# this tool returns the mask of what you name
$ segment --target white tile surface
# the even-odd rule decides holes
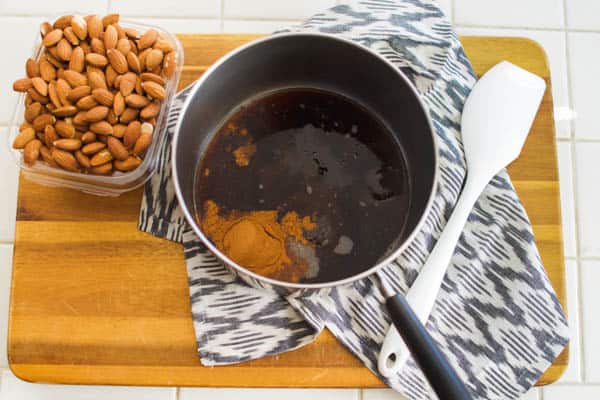
[[[301,20],[295,21],[287,20],[273,21],[251,20],[225,20],[223,26],[223,32],[230,33],[270,33],[276,30],[299,24]]]
[[[576,138],[583,138],[600,139],[600,126],[597,122],[597,117],[600,110],[600,104],[598,100],[598,94],[600,91],[600,81],[598,73],[598,67],[600,63],[600,33],[580,33],[577,32],[568,34],[570,63],[570,73],[572,86],[573,102],[574,109],[577,113],[578,117],[575,121],[575,128],[574,133]]]
[[[37,15],[46,16],[59,15],[66,12],[92,13],[105,14],[108,7],[108,0],[88,0],[84,1],[78,0],[63,0],[41,1],[35,1],[27,0],[23,1],[7,0],[0,0],[0,15]]]
[[[124,15],[146,16],[165,17],[220,17],[221,11],[221,0],[178,0],[174,1],[160,0],[111,0],[110,5],[111,12],[118,12]]]
[[[170,388],[134,387],[102,386],[81,386],[61,385],[31,384],[23,381],[17,378],[9,371],[5,370],[2,377],[2,385],[0,388],[0,400],[131,400],[135,399],[152,400],[176,400],[176,389]]]
[[[566,45],[565,33],[556,31],[530,30],[475,28],[467,28],[459,27],[455,30],[461,35],[503,36],[522,37],[526,37],[532,39],[540,44],[544,49],[547,55],[550,66],[551,74],[553,99],[555,108],[563,107],[570,108],[567,72]],[[570,137],[571,126],[569,121],[556,121],[556,133],[557,137],[564,138]]]
[[[579,281],[578,266],[576,260],[567,260],[565,264],[566,270],[567,307],[568,320],[570,330],[569,361],[568,367],[560,379],[560,383],[576,383],[581,382],[580,355],[580,350],[579,311],[579,291],[578,285]]]
[[[17,96],[12,90],[12,84],[14,80],[25,76],[25,60],[32,55],[34,42],[39,31],[39,25],[44,19],[40,17],[30,18],[11,17],[7,18],[0,17],[0,48],[4,49],[6,55],[10,55],[11,63],[6,58],[0,64],[0,75],[2,78],[0,81],[0,125],[6,125],[13,113]]]
[[[575,400],[596,400],[600,399],[600,386],[596,385],[553,385],[544,387],[543,392],[543,400],[566,400],[570,399]]]
[[[295,1],[247,0],[224,0],[224,17],[238,19],[302,19],[310,16],[314,13],[335,5],[335,0],[311,0]]]
[[[202,388],[180,388],[179,400],[206,400],[210,399],[227,400],[279,400],[283,399],[288,400],[359,400],[359,390],[355,389],[256,389],[224,389]]]
[[[586,382],[600,383],[600,320],[598,317],[598,306],[600,303],[600,293],[598,286],[600,279],[600,261],[595,261],[585,260],[580,263],[581,269],[581,297],[582,303],[581,308],[583,337],[584,363]],[[597,398],[600,398],[600,391]]]
[[[453,4],[453,0],[437,0],[437,1],[440,5],[450,20],[452,20],[453,12],[452,13]]]
[[[7,335],[8,312],[9,302],[9,295],[11,278],[12,264],[12,259],[13,245],[0,244],[0,369],[8,366],[6,345]]]
[[[572,146],[570,142],[557,142],[557,148],[558,164],[560,187],[561,213],[562,219],[562,230],[564,246],[564,255],[567,257],[576,257],[576,231],[575,220],[574,197],[574,192],[572,172],[572,163],[571,148]]]
[[[578,213],[579,241],[580,256],[600,256],[600,184],[600,143],[596,142],[580,142],[575,144],[576,176],[576,205]]]
[[[12,242],[14,238],[14,233],[16,206],[16,202],[18,182],[18,168],[8,150],[6,142],[7,132],[7,128],[3,127],[0,130],[0,197],[0,243]]]
[[[454,21],[457,25],[480,26],[493,26],[529,28],[558,28],[563,27],[564,23],[562,0],[454,0],[455,4],[454,9]]]
[[[172,33],[218,33],[221,29],[221,23],[220,19],[178,19],[160,18],[138,17],[128,17],[129,20],[135,20],[135,21],[151,25],[158,26]]]
[[[600,1],[594,0],[565,0],[566,8],[566,13],[567,25],[569,28],[584,29],[589,29],[600,30]]]
[[[537,400],[541,399],[541,392],[540,390],[536,388],[533,388],[531,389],[521,397],[521,400]]]

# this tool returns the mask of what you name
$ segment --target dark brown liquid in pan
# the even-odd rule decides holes
[[[197,170],[195,201],[197,215],[201,217],[204,202],[211,199],[219,205],[222,213],[233,211],[277,210],[280,216],[290,211],[311,216],[318,226],[314,231],[306,232],[306,236],[315,246],[319,267],[318,275],[301,282],[328,282],[350,277],[375,265],[401,237],[408,210],[409,194],[406,165],[398,144],[390,132],[367,110],[349,99],[333,93],[311,89],[286,89],[260,97],[241,107],[226,121],[212,140]],[[256,152],[250,156],[248,165],[243,167],[236,163],[233,151],[248,144],[250,138],[256,146]]]

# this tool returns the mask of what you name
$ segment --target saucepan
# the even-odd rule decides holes
[[[285,295],[293,291],[314,291],[324,288],[350,284],[355,281],[380,272],[383,267],[399,256],[414,239],[431,208],[439,172],[435,134],[427,111],[414,87],[401,70],[370,49],[354,42],[330,35],[313,33],[286,33],[259,39],[237,49],[218,61],[196,82],[184,104],[174,134],[172,149],[172,165],[176,194],[188,222],[203,242],[232,272],[251,286]],[[201,160],[210,141],[228,115],[242,104],[258,95],[286,87],[303,87],[316,88],[340,94],[355,101],[370,110],[393,132],[406,159],[410,197],[408,213],[401,238],[374,264],[366,266],[358,273],[340,280],[314,283],[289,283],[259,275],[239,265],[218,249],[204,233],[195,219],[194,192],[196,166]],[[416,317],[402,295],[396,295],[380,280],[387,299],[386,305],[391,318],[437,395],[445,399],[469,399],[469,393],[426,330]]]

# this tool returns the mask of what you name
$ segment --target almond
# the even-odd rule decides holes
[[[107,115],[106,120],[106,121],[112,125],[116,125],[119,121],[118,118],[112,109],[110,109]],[[113,133],[114,135],[114,132]]]
[[[116,13],[112,13],[114,14],[109,14],[103,17],[102,19],[103,27],[107,27],[110,25],[115,24],[119,22],[120,15]]]
[[[87,35],[87,22],[80,16],[74,16],[71,21],[71,27],[76,36],[81,40],[82,40],[86,39]]]
[[[26,107],[33,103],[34,101],[32,97],[28,94],[24,96],[26,97],[25,98],[24,103]]]
[[[153,46],[154,49],[158,49],[159,50],[164,54],[174,51],[174,48],[170,41],[163,39],[159,38],[155,43]]]
[[[43,132],[44,140],[45,144],[50,147],[53,145],[54,141],[58,140],[59,138],[58,134],[56,132],[55,128],[51,125],[46,125]]]
[[[85,56],[85,61],[89,64],[96,67],[105,67],[108,63],[108,61],[106,57],[100,54],[94,53],[90,53],[86,55]]]
[[[57,94],[56,81],[51,81],[48,85],[48,96],[53,105],[58,108],[62,106],[62,104]]]
[[[33,87],[32,79],[30,78],[22,78],[15,81],[14,80],[13,86],[13,90],[19,92],[26,92],[31,88]]]
[[[133,52],[128,52],[126,56],[127,62],[130,69],[136,73],[140,73],[142,70],[141,64],[139,59],[137,55]]]
[[[60,17],[54,22],[53,27],[55,29],[63,29],[71,25],[71,23],[73,16],[71,15],[65,15]]]
[[[67,96],[67,99],[71,102],[76,102],[80,99],[91,94],[92,90],[89,86],[85,85],[86,86],[81,86],[71,89]]]
[[[147,122],[142,122],[140,130],[141,130],[141,134],[143,135],[145,134],[152,135],[154,130],[154,126],[151,123]]]
[[[114,124],[113,127],[113,136],[117,138],[123,138],[127,129],[127,126],[122,124]]]
[[[60,136],[64,138],[73,138],[75,135],[75,130],[74,126],[70,124],[63,120],[59,120],[54,124],[55,129],[59,136]]]
[[[93,52],[101,55],[105,55],[106,53],[106,49],[105,49],[103,41],[97,38],[93,38],[90,43],[91,52]]]
[[[36,137],[35,131],[33,128],[29,127],[30,128],[26,128],[18,133],[13,141],[12,146],[15,149],[23,149],[30,141],[35,139]]]
[[[137,140],[141,134],[141,123],[137,120],[129,123],[123,137],[123,141],[126,148],[132,148]]]
[[[156,67],[161,65],[164,56],[162,51],[158,49],[152,49],[147,55],[145,61],[146,69],[151,70]]]
[[[102,150],[106,147],[106,144],[99,142],[96,142],[98,141],[87,144],[81,148],[82,153],[89,156],[97,153]]]
[[[138,117],[138,110],[133,108],[132,108],[127,107],[120,116],[120,122],[128,124],[130,122],[134,120]]]
[[[120,86],[120,82],[123,76],[124,75],[117,75],[114,80],[113,83],[113,87],[118,90]]]
[[[25,109],[24,116],[26,121],[31,123],[34,119],[40,115],[43,109],[43,107],[41,103],[37,102],[33,102],[33,103],[26,107]]]
[[[91,168],[90,159],[79,150],[78,150],[74,152],[74,155],[79,164],[84,168]]]
[[[63,31],[60,29],[54,29],[46,34],[43,39],[42,44],[46,47],[50,47],[56,45],[63,37]]]
[[[53,65],[50,63],[45,59],[41,59],[39,62],[39,70],[41,78],[48,82],[55,79],[56,77],[56,71]]]
[[[144,133],[146,134],[141,134],[140,136],[135,143],[132,154],[136,155],[140,155],[144,153],[148,148],[150,145],[152,141],[152,135],[150,134]]]
[[[128,106],[137,109],[143,108],[149,104],[150,100],[146,97],[136,94],[129,94],[131,95],[125,97],[125,101]]]
[[[136,93],[140,95],[144,95],[145,93],[142,87],[141,83],[143,82],[141,80],[138,75],[136,78],[136,80],[135,89]]]
[[[83,144],[87,144],[96,141],[96,136],[93,132],[89,131],[87,131],[82,135],[81,140]]]
[[[102,20],[96,15],[92,15],[87,21],[88,34],[90,38],[99,38],[103,32],[104,31],[104,27],[102,23]]]
[[[99,88],[103,89],[107,89],[105,78],[103,73],[95,71],[90,71],[88,75],[89,86],[93,89]]]
[[[40,34],[42,38],[46,36],[47,34],[48,33],[53,30],[52,25],[51,26],[47,21],[40,24]]]
[[[117,23],[116,23],[112,25],[114,25],[117,31],[118,35],[118,39],[127,39],[126,33],[125,32],[122,26]]]
[[[144,82],[149,81],[154,82],[164,87],[166,83],[164,79],[160,76],[149,72],[145,72],[140,74],[140,77],[143,83]]]
[[[109,90],[101,88],[97,88],[92,91],[92,95],[93,97],[98,103],[108,107],[112,107],[113,105],[114,96]]]
[[[81,140],[72,138],[70,139],[60,139],[53,142],[53,146],[62,150],[72,151],[77,150],[81,148],[82,144]]]
[[[39,132],[43,131],[46,126],[48,125],[52,125],[56,122],[56,118],[50,114],[42,114],[37,117],[36,117],[32,123],[32,126],[35,131],[39,131]]]
[[[78,109],[83,110],[89,110],[94,107],[98,105],[98,104],[94,98],[90,95],[83,97],[77,101],[76,105]]]
[[[143,119],[150,119],[156,117],[159,113],[161,104],[159,100],[154,100],[140,111],[140,117]]]
[[[106,50],[111,49],[115,49],[117,45],[118,39],[118,33],[116,28],[112,25],[108,25],[105,30],[103,38],[104,42],[104,45]]]
[[[127,55],[131,50],[131,46],[129,40],[125,38],[122,38],[118,40],[116,47],[123,55],[127,56]]]
[[[163,72],[166,77],[169,78],[174,74],[176,67],[175,52],[169,52],[164,56],[163,63]]]
[[[77,72],[83,72],[85,64],[84,59],[85,61],[85,54],[83,50],[80,46],[77,46],[73,51],[71,55],[71,58],[69,62],[69,69],[70,69]]]
[[[112,171],[112,165],[111,161],[106,163],[98,166],[92,167],[88,170],[93,174],[98,175],[107,175],[111,173]]]
[[[97,121],[99,122],[95,122],[90,125],[90,130],[95,133],[99,135],[111,135],[113,132],[112,125],[106,121]]]
[[[129,155],[127,149],[125,148],[120,140],[110,135],[107,139],[107,143],[108,149],[114,158],[121,161],[125,160]]]
[[[104,149],[100,151],[93,156],[90,161],[91,166],[96,166],[104,164],[113,160],[113,156],[109,150]]]
[[[61,104],[64,105],[68,105],[71,103],[68,99],[68,94],[70,93],[71,89],[70,85],[68,84],[66,80],[62,79],[58,79],[55,84],[56,90],[57,95]]]
[[[45,105],[49,103],[49,100],[47,96],[43,96],[37,91],[33,88],[31,88],[27,90],[28,96],[30,96],[33,100],[34,101],[40,102],[41,104]]]
[[[56,47],[57,55],[59,59],[65,61],[69,61],[71,57],[72,51],[73,50],[71,45],[68,41],[67,39],[63,38],[58,43]]]
[[[52,111],[53,114],[58,117],[67,117],[72,116],[76,114],[78,110],[75,106],[69,105],[58,107]]]
[[[28,78],[36,77],[40,76],[39,66],[37,62],[30,58],[26,61],[26,73]]]
[[[50,151],[55,162],[61,167],[66,170],[74,172],[79,172],[79,164],[75,158],[70,152],[54,148]]]
[[[149,48],[142,51],[138,54],[138,58],[140,62],[141,68],[144,69],[146,65],[146,58],[148,54],[148,53],[153,49]]]
[[[31,82],[33,86],[33,87],[39,94],[43,96],[47,96],[48,94],[48,84],[40,77],[33,77],[35,78],[31,78]]]
[[[121,116],[125,109],[125,101],[123,95],[119,92],[117,92],[114,97],[113,104],[113,110],[116,116]]]
[[[77,36],[74,32],[71,26],[67,27],[63,30],[63,32],[64,38],[68,40],[69,43],[73,46],[78,46],[80,42],[78,37]]]
[[[126,159],[122,161],[118,160],[114,161],[114,165],[115,169],[116,169],[123,172],[127,172],[137,168],[142,162],[139,158],[131,156],[130,156],[126,158]]]
[[[40,149],[42,145],[42,141],[35,139],[30,141],[25,145],[23,154],[23,158],[26,163],[31,165],[35,163],[39,159],[40,153]]]
[[[47,163],[53,166],[58,166],[52,157],[51,152],[46,146],[41,146],[40,149],[40,154],[43,160]]]
[[[73,87],[84,86],[88,84],[88,81],[86,77],[82,74],[76,71],[70,70],[66,70],[64,73],[64,77],[67,82]]]
[[[151,47],[152,47],[158,38],[158,33],[155,29],[150,29],[144,33],[140,38],[138,42],[138,48],[141,50]]]
[[[130,49],[131,52],[134,52],[134,54],[138,55],[139,51],[138,50],[137,45],[133,40],[129,39]]]
[[[105,73],[105,77],[107,84],[109,87],[113,87],[115,78],[119,75],[117,73],[109,64],[106,68]]]
[[[87,111],[86,116],[86,120],[89,122],[95,122],[104,120],[107,116],[108,114],[109,108],[105,106],[95,106]]]
[[[142,82],[142,86],[145,92],[153,98],[155,99],[162,100],[165,98],[166,94],[165,88],[155,82],[150,81]]]
[[[119,89],[121,94],[125,97],[126,97],[132,93],[135,87],[137,77],[133,72],[129,72],[122,76],[122,77],[119,83]]]
[[[56,68],[63,68],[63,62],[57,58],[57,56],[56,47],[52,47],[52,48],[46,50],[48,50],[45,54],[46,59]]]
[[[109,49],[107,52],[109,62],[116,72],[120,74],[125,74],[128,70],[128,64],[126,59],[124,55],[119,51],[115,49]]]
[[[139,33],[136,29],[132,28],[124,28],[125,33],[129,39],[139,39],[140,37]]]

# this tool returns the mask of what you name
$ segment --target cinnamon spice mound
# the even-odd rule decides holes
[[[233,211],[226,215],[220,215],[220,208],[213,200],[206,200],[203,206],[204,210],[201,220],[201,228],[217,247],[231,259],[238,264],[260,275],[287,282],[298,282],[308,274],[310,260],[301,257],[299,252],[292,250],[300,246],[311,246],[304,236],[304,232],[313,230],[317,227],[308,215],[302,218],[295,212],[288,212],[278,222],[276,210],[245,212]]]

